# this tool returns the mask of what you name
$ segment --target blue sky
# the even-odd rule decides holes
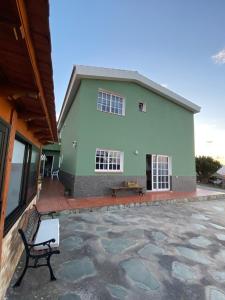
[[[225,160],[225,120],[225,6],[225,0],[191,0],[187,1],[181,0],[75,0],[59,1],[54,0],[50,2],[50,17],[54,79],[57,114],[60,111],[71,72],[73,64],[82,64],[136,70],[160,84],[166,85],[170,89],[201,106],[202,112],[195,116],[196,146],[196,153],[212,155]]]

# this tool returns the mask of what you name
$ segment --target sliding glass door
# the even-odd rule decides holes
[[[157,191],[165,191],[170,189],[170,183],[169,164],[169,157],[164,155],[152,155],[152,190]]]
[[[16,221],[25,209],[28,204],[32,201],[37,192],[37,185],[39,161],[39,154],[40,150],[36,147],[27,141],[25,138],[18,134],[16,134],[13,150],[11,165],[11,171],[9,185],[9,189],[7,199],[6,216],[4,230],[5,235]]]
[[[26,149],[26,144],[18,140],[15,140],[14,145],[12,160],[11,167],[11,171],[9,187],[7,204],[6,217],[10,214],[19,206],[21,199],[22,190],[23,184],[23,180],[25,168],[26,160],[25,161]]]
[[[2,198],[1,200],[3,186],[4,174],[5,165],[6,155],[8,143],[8,137],[9,129],[7,125],[2,121],[0,119],[0,210],[1,208],[1,204]]]

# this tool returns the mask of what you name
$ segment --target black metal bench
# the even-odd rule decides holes
[[[53,246],[56,241],[55,237],[39,243],[35,243],[35,241],[41,222],[45,222],[40,219],[44,215],[51,215],[53,220],[53,213],[55,212],[50,213],[42,214],[44,213],[39,213],[35,205],[28,217],[28,220],[25,229],[20,229],[18,230],[21,236],[25,249],[26,256],[24,269],[23,269],[22,273],[14,285],[14,287],[20,286],[22,280],[28,268],[37,268],[43,266],[48,266],[50,274],[50,280],[56,280],[50,262],[51,256],[55,254],[59,254],[61,252]],[[46,259],[46,264],[40,264],[38,263],[40,259]],[[33,263],[31,266],[29,263],[32,259]]]

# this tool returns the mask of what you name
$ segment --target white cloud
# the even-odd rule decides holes
[[[167,83],[166,83],[159,84],[163,87],[168,88],[168,84]]]
[[[213,158],[220,160],[224,165],[225,163],[225,138],[224,140],[225,132],[225,128],[218,128],[218,126],[214,124],[196,122],[195,127],[195,151],[197,156],[201,155],[210,156],[215,157]]]
[[[58,112],[56,112],[56,120],[58,121],[60,113]]]
[[[225,64],[225,48],[223,49],[216,54],[212,56],[213,61],[217,64]]]

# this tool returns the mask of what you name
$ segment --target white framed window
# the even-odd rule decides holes
[[[114,150],[108,150],[96,148],[95,161],[95,171],[98,172],[123,172],[123,167],[124,153],[120,151]]]
[[[138,102],[138,110],[141,112],[146,112],[146,103],[142,102]]]
[[[115,114],[123,116],[125,115],[125,99],[122,97],[118,95],[108,92],[101,90],[98,91],[97,106],[97,110],[104,112],[112,113]]]

